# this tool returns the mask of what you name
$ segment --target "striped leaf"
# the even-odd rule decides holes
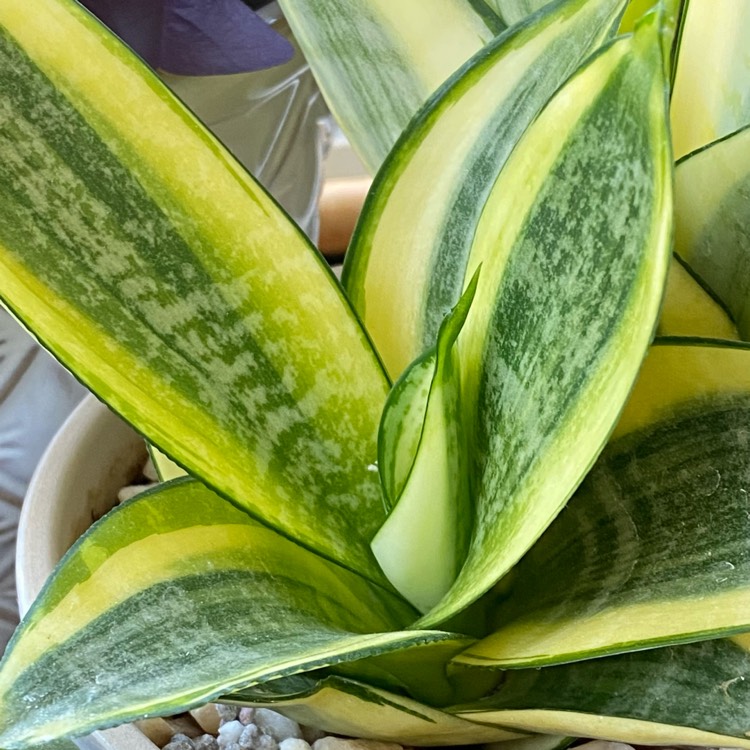
[[[521,135],[555,91],[605,39],[614,27],[625,0],[562,0],[551,5],[546,13],[501,36],[472,61],[471,66],[438,94],[416,119],[377,178],[346,258],[343,279],[348,295],[361,316],[389,372],[395,378],[420,354],[434,346],[441,321],[457,302],[467,281],[466,268],[477,226],[497,176]]]
[[[685,0],[685,14],[680,37],[671,108],[671,115],[675,157],[679,158],[750,124],[750,67],[747,60],[748,40],[750,36],[750,5],[744,0]]]
[[[143,716],[174,713],[237,689],[285,675],[417,645],[457,639],[448,633],[399,630],[413,619],[414,611],[396,596],[276,534],[193,480],[181,479],[115,509],[78,541],[29,613],[5,657],[0,685],[0,746],[11,749],[64,734],[77,734]]]
[[[364,736],[383,741],[394,741],[400,744],[441,746],[462,744],[491,743],[491,750],[561,750],[571,744],[572,738],[552,735],[525,735],[460,719],[450,714],[381,688],[337,676],[329,676],[318,679],[307,676],[296,676],[273,681],[229,696],[227,700],[249,705],[266,706],[280,710],[286,715],[304,724],[320,727],[326,731],[353,736]]]
[[[678,162],[675,172],[675,248],[678,255],[724,305],[744,341],[750,338],[750,126],[704,148]]]
[[[322,259],[256,183],[130,52],[71,0],[39,0],[30,14],[25,0],[4,0],[0,9],[0,263],[4,299],[63,363],[170,457],[224,495],[293,538],[335,560],[383,580],[367,544],[384,518],[377,479],[366,467],[375,459],[377,426],[388,385],[369,344]]]
[[[475,527],[468,557],[452,590],[420,623],[429,627],[472,603],[519,560],[563,507],[600,452],[632,387],[655,325],[668,265],[671,215],[671,163],[666,129],[665,90],[656,23],[651,20],[634,35],[612,44],[572,78],[548,104],[516,147],[494,187],[477,230],[468,270],[483,264],[476,295],[459,340],[462,396],[474,460]]]
[[[750,500],[745,489],[750,479],[750,453],[746,442],[750,419],[750,347],[694,343],[656,345],[649,354],[615,437],[566,508],[503,583],[501,599],[493,615],[500,628],[456,658],[459,663],[498,667],[539,666],[638,649],[750,631]]]
[[[273,681],[229,696],[229,700],[247,705],[266,706],[279,710],[294,720],[333,733],[412,745],[455,745],[514,740],[527,735],[483,725],[460,719],[401,695],[367,684],[336,676],[329,676],[319,680],[305,675]],[[514,743],[509,743],[506,750],[524,750],[523,745],[516,747]]]
[[[367,167],[374,173],[378,168],[409,121],[430,94],[469,58],[491,40],[503,27],[499,20],[481,0],[415,0],[405,3],[388,0],[280,0],[280,4],[310,65],[331,110]]]
[[[694,644],[663,648],[548,668],[511,671],[497,693],[486,700],[456,710],[456,715],[469,720],[493,723],[511,730],[548,732],[617,740],[638,745],[687,745],[750,748],[750,655],[739,645],[727,640],[715,640]]]
[[[459,364],[456,342],[470,308],[476,288],[476,275],[456,308],[445,320],[440,330],[437,346],[407,371],[404,380],[407,384],[420,382],[421,389],[405,386],[398,388],[394,408],[400,419],[401,432],[395,432],[393,426],[397,417],[390,415],[391,397],[386,403],[383,420],[387,430],[381,432],[382,453],[400,449],[412,458],[408,476],[401,483],[401,490],[385,522],[372,541],[372,549],[382,569],[395,588],[422,613],[429,611],[450,588],[457,576],[467,551],[472,521],[468,467],[460,397]],[[387,457],[386,466],[408,463],[406,458]],[[412,393],[416,402],[411,409],[404,402]],[[418,445],[414,446],[410,436],[419,433]],[[426,365],[429,375],[429,382],[424,375]],[[384,485],[389,484],[387,470]],[[427,396],[422,395],[426,385]]]

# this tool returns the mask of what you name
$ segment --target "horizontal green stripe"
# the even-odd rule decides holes
[[[641,744],[693,744],[750,747],[747,731],[750,726],[750,655],[725,639],[681,646],[656,649],[560,666],[509,672],[503,685],[495,695],[474,705],[456,708],[457,715],[472,720],[515,726],[543,726],[551,731],[560,731],[561,726],[570,724],[564,717],[571,716],[581,735]]]

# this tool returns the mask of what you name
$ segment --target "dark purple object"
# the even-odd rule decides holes
[[[294,52],[290,43],[253,12],[240,0],[79,0],[83,4],[152,66],[179,75],[207,75],[230,74],[257,70],[281,64],[290,60]]]

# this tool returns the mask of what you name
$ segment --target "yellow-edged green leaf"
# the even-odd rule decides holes
[[[453,588],[433,611],[419,621],[424,625],[440,622],[476,600],[520,559],[563,507],[600,452],[632,387],[655,326],[670,255],[671,213],[671,161],[666,126],[666,96],[658,34],[652,18],[633,36],[616,42],[594,58],[559,91],[521,139],[495,185],[477,230],[468,270],[483,264],[475,299],[459,339],[462,402],[466,404],[474,472],[475,527],[468,557]]]
[[[671,107],[671,117],[675,157],[679,158],[704,146],[750,123],[750,65],[748,61],[748,40],[750,36],[750,5],[744,0],[686,0],[686,8],[680,36]]]
[[[501,36],[480,54],[423,109],[378,176],[346,258],[343,278],[349,297],[360,314],[389,372],[395,378],[419,355],[434,346],[442,319],[454,307],[467,283],[466,266],[478,222],[496,177],[523,132],[554,92],[609,35],[624,4],[624,0],[565,0],[551,4],[545,13]]]
[[[410,469],[386,521],[374,537],[371,546],[381,568],[395,588],[422,613],[431,609],[451,587],[457,576],[467,552],[472,526],[472,518],[468,466],[460,398],[459,361],[455,344],[469,311],[476,288],[476,275],[456,307],[442,324],[436,347],[430,355],[417,360],[404,377],[407,384],[421,380],[427,387],[426,401],[421,389],[400,387],[396,392],[395,415],[390,415],[391,397],[386,403],[382,422],[390,427],[381,438],[381,455],[400,449],[407,454],[403,459],[387,457],[386,467],[407,463],[408,456],[412,458]],[[419,432],[419,442],[412,452],[412,440],[393,440],[403,434],[408,436]],[[402,418],[401,431],[389,437],[398,416]],[[405,407],[405,397],[412,394],[416,402],[410,410]],[[430,383],[424,383],[425,364],[430,372]],[[409,415],[416,424],[404,424],[403,420]]]
[[[39,0],[31,14],[25,0],[4,0],[0,8],[0,273],[4,300],[64,364],[169,456],[230,499],[302,543],[377,580],[383,580],[367,544],[384,517],[376,475],[366,468],[375,459],[377,426],[388,385],[369,344],[322,259],[257,184],[130,52],[72,0]]]
[[[330,108],[365,164],[375,172],[413,116],[430,94],[470,57],[490,41],[503,27],[499,20],[483,3],[470,0],[411,0],[407,3],[387,0],[280,0],[280,4],[312,69]]]
[[[736,643],[721,639],[694,644],[656,649],[553,667],[508,672],[504,684],[493,697],[455,711],[460,718],[496,724],[511,730],[580,735],[641,745],[688,745],[750,748],[750,655]]]
[[[653,346],[613,440],[562,513],[503,582],[494,617],[499,629],[457,657],[459,663],[506,668],[552,664],[631,650],[750,631],[750,498],[746,491],[750,477],[750,453],[746,437],[750,422],[750,347],[694,343]]]
[[[27,616],[5,656],[0,684],[0,746],[11,749],[65,734],[76,734],[143,716],[173,713],[237,689],[289,674],[436,641],[457,641],[448,633],[400,630],[414,618],[414,612],[403,600],[266,528],[194,480],[182,478],[120,506],[89,530],[72,549]]]
[[[664,300],[657,330],[657,336],[697,337],[730,340],[740,339],[737,329],[725,308],[705,286],[704,282],[696,278],[689,268],[675,254],[670,265]]]
[[[335,665],[325,672],[382,688],[411,698],[429,706],[438,707],[475,700],[491,692],[502,678],[498,671],[470,669],[450,662],[470,645],[471,638],[457,637],[452,640],[448,639],[424,644]]]
[[[319,680],[304,675],[275,681],[228,696],[228,700],[248,705],[269,706],[302,723],[318,727],[327,732],[418,746],[458,745],[512,740],[524,737],[524,733],[512,732],[463,720],[414,700],[372,685],[332,675]],[[511,744],[507,750],[517,750]]]
[[[675,171],[675,250],[689,267],[724,305],[732,317],[742,338],[746,340],[750,338],[750,126],[710,145],[678,162]]]

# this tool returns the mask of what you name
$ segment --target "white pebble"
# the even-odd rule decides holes
[[[253,748],[256,740],[260,734],[259,728],[255,724],[243,725],[243,729],[237,741],[242,748]]]
[[[303,739],[293,738],[288,738],[279,743],[279,750],[311,750],[310,744]]]
[[[226,704],[216,703],[215,706],[221,722],[224,723],[232,721],[236,719],[238,714],[238,710],[237,706]]]
[[[312,746],[312,750],[402,750],[402,745],[394,743],[363,739],[344,739],[333,737],[325,737],[316,741]]]
[[[254,741],[252,745],[252,750],[278,750],[278,743],[274,738],[267,734],[260,734]]]
[[[263,708],[258,708],[255,712],[254,720],[261,731],[270,736],[278,742],[290,738],[302,739],[302,733],[298,723],[272,710]]]
[[[635,750],[631,745],[617,742],[598,740],[596,740],[577,746],[576,750]]]
[[[308,726],[304,725],[306,726],[301,726],[302,734],[305,741],[311,745],[318,740],[328,735],[326,732],[317,728]]]
[[[238,718],[241,723],[245,725],[250,724],[254,722],[255,712],[256,709],[251,707],[242,707],[239,712]]]
[[[220,747],[224,748],[233,743],[237,743],[245,727],[238,720],[232,720],[222,725],[219,730],[218,742]]]

